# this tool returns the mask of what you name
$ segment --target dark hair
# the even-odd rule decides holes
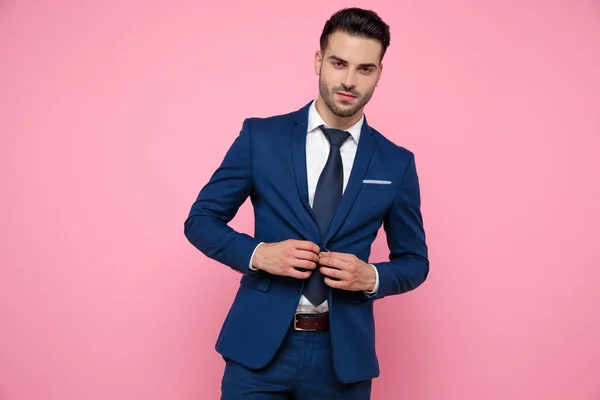
[[[382,59],[390,43],[390,34],[389,27],[374,11],[357,8],[346,8],[334,13],[325,24],[320,39],[320,43],[321,51],[324,52],[330,35],[337,31],[343,32],[353,36],[375,39],[381,43],[382,49],[380,60]]]

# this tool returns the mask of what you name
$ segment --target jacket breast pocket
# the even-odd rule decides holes
[[[271,283],[271,278],[267,274],[263,272],[259,272],[258,274],[254,275],[250,274],[248,275],[244,275],[241,279],[240,284],[245,287],[259,291],[263,292],[267,292],[269,290]]]
[[[361,190],[393,190],[398,188],[397,183],[390,180],[376,180],[366,179],[362,181]]]

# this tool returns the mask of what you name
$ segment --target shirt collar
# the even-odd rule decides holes
[[[327,127],[329,127],[323,120],[316,108],[316,101],[313,101],[309,108],[308,119],[307,133],[309,133],[316,129],[318,129],[320,125],[324,125]],[[358,121],[346,130],[357,143],[359,142],[362,126],[364,122],[364,114]]]

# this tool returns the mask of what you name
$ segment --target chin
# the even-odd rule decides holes
[[[339,109],[334,112],[335,115],[341,118],[347,118],[351,117],[355,115],[357,111],[353,108],[349,109],[347,108],[345,109]]]
[[[338,100],[336,100],[336,104],[341,107],[345,108],[349,108],[354,106],[352,101]]]

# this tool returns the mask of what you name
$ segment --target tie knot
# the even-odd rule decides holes
[[[329,142],[331,146],[341,147],[342,144],[350,137],[350,133],[346,131],[341,130],[332,128],[328,128],[321,124],[320,128]]]

